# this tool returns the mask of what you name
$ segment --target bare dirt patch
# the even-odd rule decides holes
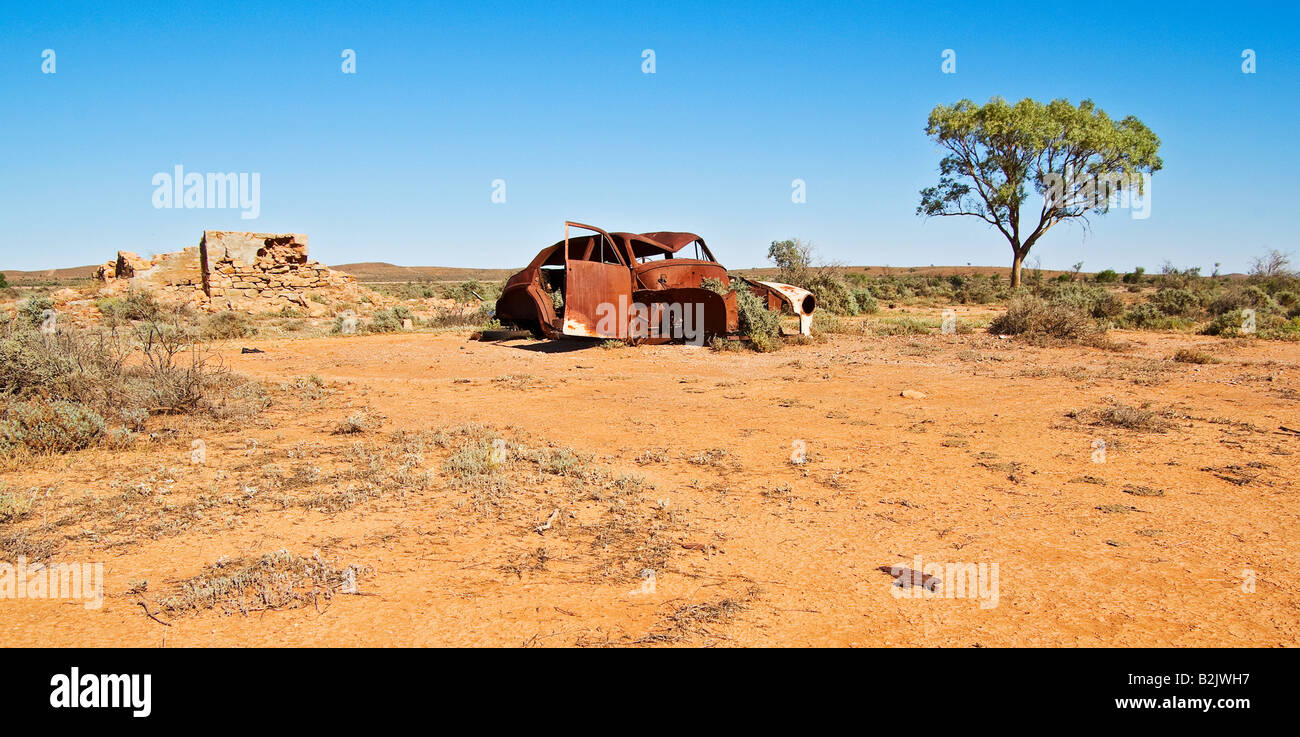
[[[1123,354],[1080,345],[1042,346],[981,334],[872,336],[861,330],[768,354],[656,345],[620,349],[527,340],[485,345],[453,333],[244,340],[219,349],[227,366],[268,386],[270,407],[243,425],[167,425],[123,450],[98,448],[35,458],[0,475],[9,510],[0,525],[3,558],[105,562],[107,599],[98,611],[60,600],[0,600],[6,643],[41,645],[503,645],[674,646],[745,645],[1295,645],[1300,638],[1300,594],[1293,572],[1300,545],[1295,498],[1300,435],[1277,429],[1299,426],[1295,344],[1252,340],[1222,351],[1210,337],[1115,332],[1129,346]],[[922,562],[998,564],[998,603],[925,591],[903,597],[881,566],[910,565]],[[239,574],[246,587],[235,600],[210,596],[212,606],[183,606],[185,593]],[[327,567],[259,567],[280,550]],[[1171,361],[1179,349],[1212,352],[1220,364]],[[361,596],[333,595],[351,565]],[[254,605],[264,586],[283,594],[274,607]],[[205,441],[206,460],[191,462],[195,439]]]

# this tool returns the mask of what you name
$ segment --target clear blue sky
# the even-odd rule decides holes
[[[1297,252],[1297,124],[1300,119],[1300,12],[1293,3],[949,3],[904,1],[823,3],[710,2],[390,4],[385,11],[357,2],[248,3],[6,3],[0,25],[0,268],[36,269],[103,262],[122,249],[148,254],[196,244],[203,228],[308,233],[314,257],[329,263],[376,260],[412,265],[515,267],[558,238],[566,217],[620,230],[689,230],[702,234],[725,265],[762,265],[768,242],[790,236],[811,240],[823,258],[850,264],[1008,264],[1006,240],[972,218],[918,218],[918,190],[935,182],[939,151],[921,132],[931,107],[963,98],[1091,98],[1114,117],[1136,114],[1160,136],[1165,167],[1153,180],[1151,218],[1137,221],[1121,210],[1095,222],[1092,230],[1056,228],[1034,251],[1044,267],[1156,268],[1163,262],[1242,272],[1266,248]],[[154,209],[152,177],[179,164],[191,172],[260,172],[260,218],[244,221],[237,210]],[[807,203],[791,203],[791,180],[807,181]],[[941,74],[942,50],[957,52],[957,74]],[[1242,74],[1242,49],[1257,53],[1257,74]],[[340,71],[344,48],[356,50],[357,74]],[[655,50],[656,74],[642,74],[642,49]],[[42,74],[42,50],[56,51],[56,74]],[[491,203],[493,179],[506,181],[506,203]]]

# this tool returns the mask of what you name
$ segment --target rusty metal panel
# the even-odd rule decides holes
[[[619,338],[625,335],[626,323],[621,324],[617,317],[620,303],[627,306],[631,301],[632,289],[630,269],[619,264],[608,264],[589,261],[570,260],[566,267],[566,291],[565,295],[563,333],[567,335],[586,337]]]

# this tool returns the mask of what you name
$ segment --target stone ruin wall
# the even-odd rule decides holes
[[[325,306],[309,298],[314,294],[330,299],[351,299],[356,297],[355,279],[351,275],[331,269],[308,258],[307,236],[300,234],[279,234],[221,231],[205,231],[199,245],[145,259],[132,252],[120,251],[116,260],[105,264],[95,272],[109,292],[125,291],[136,286],[148,289],[164,301],[181,302],[212,311],[230,309],[253,312],[272,311],[284,308],[303,308],[313,315],[326,313]]]

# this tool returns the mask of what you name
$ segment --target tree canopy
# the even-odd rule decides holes
[[[1007,237],[1013,249],[1012,286],[1019,286],[1022,261],[1036,242],[1054,225],[1071,219],[1087,223],[1088,215],[1107,212],[1115,195],[1130,197],[1142,193],[1143,178],[1163,167],[1158,154],[1159,138],[1133,115],[1116,122],[1089,99],[1074,105],[1062,98],[1046,104],[1027,98],[1012,105],[998,96],[981,106],[969,100],[934,107],[929,116],[925,133],[946,151],[939,168],[939,184],[922,190],[918,214],[928,216],[973,216],[986,222]],[[1036,213],[1029,201],[1029,187],[1043,199]]]

